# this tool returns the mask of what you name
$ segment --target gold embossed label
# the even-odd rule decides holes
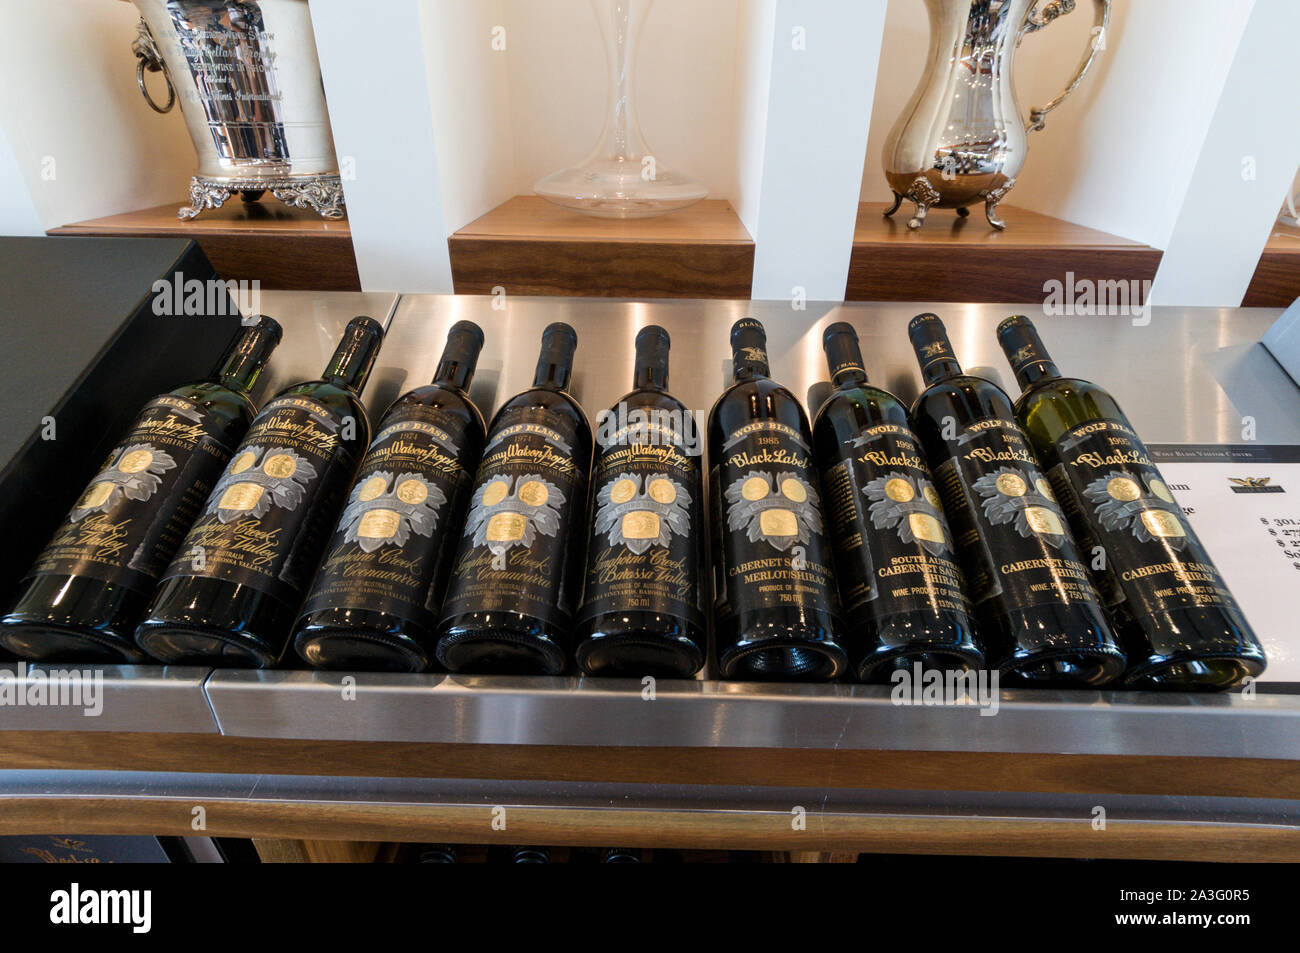
[[[144,407],[121,442],[114,448],[34,564],[30,573],[88,576],[145,593],[150,592],[177,549],[230,455],[242,425],[218,421],[207,409],[189,398],[169,394],[156,398]]]
[[[452,560],[455,538],[468,505],[471,477],[484,444],[483,428],[471,406],[457,395],[444,391],[434,404],[403,400],[393,405],[379,423],[302,611],[303,616],[329,609],[356,609],[392,615],[432,634]]]

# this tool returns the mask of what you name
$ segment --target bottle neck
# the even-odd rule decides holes
[[[961,375],[963,370],[955,355],[942,320],[935,314],[925,313],[916,316],[909,324],[908,333],[926,386]]]
[[[459,322],[451,328],[433,379],[433,384],[452,388],[467,392],[473,377],[483,342],[482,330],[472,322]]]
[[[439,385],[453,388],[463,391],[467,391],[471,382],[475,368],[474,363],[448,357],[444,355],[437,368],[432,383]]]
[[[1059,378],[1060,372],[1044,346],[1036,328],[1025,318],[1013,318],[1003,322],[998,329],[999,341],[1021,388],[1026,389],[1042,381]]]
[[[227,389],[247,395],[252,390],[280,339],[280,326],[264,319],[259,324],[244,328],[235,339],[215,369],[212,377]]]
[[[572,371],[572,359],[555,359],[544,354],[539,360],[536,369],[533,384],[534,388],[540,388],[556,390],[565,390],[570,383]]]
[[[354,318],[348,325],[323,374],[322,379],[357,393],[361,391],[373,366],[383,334],[382,326],[370,318]]]
[[[856,332],[845,323],[831,326],[823,340],[823,345],[832,382],[837,388],[850,389],[865,385],[868,381]]]
[[[657,326],[649,326],[638,334],[635,343],[635,364],[633,378],[633,389],[639,391],[653,391],[662,392],[667,390],[668,384],[670,340],[666,331]]]
[[[655,391],[662,392],[667,390],[667,371],[651,361],[643,362],[639,359],[634,372],[633,383],[633,389],[640,391]]]

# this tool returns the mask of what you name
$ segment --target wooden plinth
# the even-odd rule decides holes
[[[1300,228],[1279,223],[1275,225],[1242,302],[1242,307],[1287,307],[1300,297]]]
[[[182,221],[175,215],[182,202],[75,223],[48,230],[49,235],[155,237],[183,237],[197,240],[220,277],[227,280],[258,280],[263,290],[361,291],[348,221],[327,221],[311,211],[290,207],[268,197],[251,204],[233,199],[220,209],[205,211],[192,221]]]
[[[922,229],[909,230],[910,203],[905,202],[892,218],[884,218],[887,203],[860,203],[845,299],[855,301],[1035,302],[1045,299],[1044,283],[1054,280],[1064,283],[1071,272],[1075,281],[1152,281],[1163,253],[1149,246],[1024,209],[1004,205],[999,211],[1008,228],[1000,232],[991,228],[984,219],[982,207],[973,207],[965,220],[949,210],[932,210]]]
[[[558,207],[536,196],[517,196],[456,232],[450,239],[450,257],[456,294],[490,294],[502,287],[508,294],[623,297],[749,298],[751,289],[755,244],[727,201],[706,201],[679,211],[648,219],[601,219]]]

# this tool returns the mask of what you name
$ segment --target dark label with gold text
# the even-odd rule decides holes
[[[148,403],[82,494],[32,568],[31,574],[61,574],[90,577],[144,592],[150,591],[171,559],[233,449],[216,420],[197,402],[175,395],[162,395]]]
[[[1055,441],[1061,462],[1049,474],[1065,512],[1079,533],[1079,541],[1088,553],[1096,553],[1097,582],[1104,604],[1134,617],[1177,608],[1202,607],[1238,609],[1235,602],[1138,436],[1124,423],[1111,419],[1094,419],[1072,428]]]
[[[941,508],[941,503],[914,435],[906,428],[886,422],[867,427],[840,447],[840,460],[830,466],[824,475],[832,537],[835,541],[840,589],[846,612],[865,611],[878,617],[902,611],[943,610],[966,614],[969,610],[954,552],[953,540]]]
[[[616,442],[602,448],[597,455],[593,479],[594,497],[583,607],[579,622],[614,611],[643,611],[685,619],[702,628],[704,624],[699,583],[702,518],[702,477],[699,458],[687,455],[676,435],[661,427],[649,434],[657,439],[628,443]]]
[[[261,411],[239,448],[226,467],[166,575],[221,579],[246,584],[288,603],[297,603],[316,569],[343,496],[351,482],[359,457],[358,421],[344,420],[321,403],[304,396],[286,396],[274,400]]]
[[[505,410],[497,419],[477,474],[470,508],[443,611],[443,618],[467,613],[510,609],[566,628],[572,617],[569,542],[574,519],[581,521],[586,501],[587,461],[575,462],[576,424],[572,418],[529,406]]]
[[[996,599],[1003,611],[1047,604],[1097,604],[1097,595],[1072,539],[1050,483],[1040,471],[1023,433],[1014,421],[991,417],[973,423],[945,443],[951,456],[935,470],[936,481],[961,554],[969,595],[977,604]]]
[[[393,614],[432,631],[443,595],[437,588],[455,548],[447,542],[460,526],[452,525],[462,508],[479,448],[468,444],[464,419],[438,408],[412,402],[397,405],[383,418],[364,460],[301,614],[335,608],[357,608]]]
[[[710,475],[714,531],[720,537],[715,548],[715,591],[720,615],[770,607],[801,607],[839,614],[829,550],[824,534],[823,511],[810,451],[800,431],[776,420],[757,420],[740,427],[728,436]]]

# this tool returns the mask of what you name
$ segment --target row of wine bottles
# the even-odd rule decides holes
[[[575,663],[586,674],[690,676],[704,666],[710,618],[723,678],[887,681],[900,669],[970,670],[988,666],[1023,684],[1100,686],[1121,677],[1127,686],[1224,689],[1264,670],[1264,652],[1133,429],[1109,393],[1092,383],[1061,377],[1028,318],[1010,317],[996,332],[1024,391],[1015,403],[991,381],[963,374],[939,317],[923,313],[908,328],[927,386],[912,409],[868,382],[853,326],[830,324],[822,339],[834,388],[811,424],[795,395],[770,378],[763,327],[748,317],[731,328],[734,380],[708,416],[708,483],[687,409],[668,393],[669,336],[654,325],[637,334],[633,390],[610,411],[597,441],[580,406],[567,391],[578,337],[566,324],[546,327],[532,387],[507,401],[487,427],[467,394],[484,335],[471,321],[453,325],[433,382],[399,397],[379,422],[373,439],[359,396],[382,339],[382,327],[367,317],[353,319],[321,379],[285,388],[255,415],[247,394],[281,336],[269,317],[242,331],[211,380],[179,388],[148,403],[27,575],[16,606],[0,622],[0,643],[31,659],[269,666],[293,647],[305,662],[321,668],[558,674]]]

